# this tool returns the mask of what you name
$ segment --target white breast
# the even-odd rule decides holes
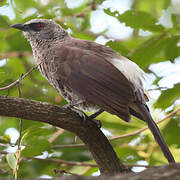
[[[143,90],[143,82],[145,78],[145,74],[143,70],[141,69],[140,68],[138,65],[124,57],[121,56],[120,58],[114,58],[109,61],[112,64],[118,69],[120,69],[118,70],[122,72],[120,73],[123,73],[126,78],[131,82],[132,82],[135,88]]]

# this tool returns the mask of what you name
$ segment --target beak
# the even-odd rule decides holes
[[[22,31],[30,31],[30,27],[28,25],[24,24],[15,24],[10,26],[13,28],[18,29]]]

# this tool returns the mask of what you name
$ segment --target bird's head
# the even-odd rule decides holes
[[[44,19],[33,19],[23,24],[15,24],[10,27],[12,27],[20,30],[23,31],[24,36],[31,42],[34,41],[42,41],[47,40],[61,39],[67,36],[67,32],[59,25],[53,21],[52,20]]]

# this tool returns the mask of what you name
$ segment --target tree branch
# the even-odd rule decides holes
[[[129,171],[119,160],[108,140],[99,128],[91,121],[87,120],[84,125],[83,120],[78,114],[74,112],[69,109],[62,108],[58,106],[47,103],[30,100],[26,100],[21,98],[17,98],[0,96],[0,115],[2,116],[15,117],[24,119],[37,121],[51,124],[51,125],[59,127],[74,133],[84,142],[91,152],[99,168],[101,173],[106,174],[116,174],[114,173]]]
[[[60,178],[63,180],[105,180],[109,179],[114,180],[163,180],[179,180],[180,178],[180,163],[176,164],[165,165],[148,169],[142,172],[138,173],[134,174],[136,173],[121,174],[113,176],[107,177],[108,176],[93,177],[89,177],[73,176],[65,176]]]
[[[178,164],[172,164],[160,166],[148,169],[142,172],[138,173],[119,174],[118,174],[114,176],[100,176],[96,177],[90,176],[91,177],[75,175],[67,176],[63,176],[63,173],[74,174],[72,173],[67,172],[64,170],[60,170],[60,176],[57,177],[50,180],[55,180],[59,179],[64,180],[108,180],[106,179],[115,180],[163,180],[179,180],[180,178],[180,163],[176,163]],[[36,179],[39,180],[48,180],[46,179],[40,178],[42,179]],[[61,174],[62,171],[62,176]]]

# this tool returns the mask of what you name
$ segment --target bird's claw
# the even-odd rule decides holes
[[[84,112],[78,109],[71,106],[67,106],[66,108],[70,108],[71,110],[75,112],[81,117],[82,117],[83,121],[82,122],[83,125],[86,125],[86,122],[89,120],[93,122],[97,125],[98,128],[101,128],[102,126],[101,122],[99,121],[101,120],[92,119],[92,118],[87,116]]]
[[[67,108],[71,109],[73,106],[72,105],[68,103],[69,104],[65,104],[63,107],[63,108]]]
[[[89,119],[92,121],[96,124],[98,128],[101,128],[102,126],[102,124],[100,120],[93,119]],[[88,116],[88,118],[89,118],[89,117]]]

